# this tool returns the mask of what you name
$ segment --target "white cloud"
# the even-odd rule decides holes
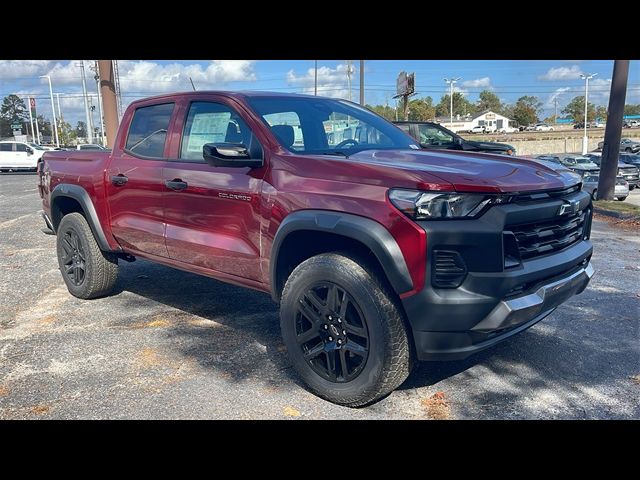
[[[555,105],[554,103],[556,99],[558,99],[560,104],[560,102],[559,97],[564,93],[571,89],[571,87],[562,87],[558,88],[550,95],[549,96],[544,104],[544,108],[554,108],[555,110]],[[563,103],[566,103],[570,100],[567,100]]]
[[[492,88],[490,77],[486,77],[478,78],[479,79],[467,80],[462,82],[462,86],[466,88]]]
[[[349,97],[347,73],[347,64],[340,64],[335,68],[324,66],[318,68],[318,94],[323,96],[347,99]],[[314,82],[315,68],[310,68],[302,75],[297,75],[292,69],[287,73],[286,80],[291,85],[301,87],[303,93],[314,94]],[[355,82],[357,82],[356,68],[352,66],[352,90]],[[355,91],[352,91],[352,99],[356,95]]]
[[[548,81],[555,81],[572,80],[579,79],[581,74],[583,74],[581,68],[577,65],[573,65],[570,67],[563,66],[561,67],[554,67],[549,69],[545,74],[538,77],[539,80]]]
[[[36,78],[40,75],[44,74],[53,65],[53,61],[43,60],[0,60],[0,80],[5,81],[20,79],[27,77],[32,77]]]
[[[589,81],[589,90],[588,99],[590,103],[594,103],[596,105],[603,105],[608,107],[612,80],[611,78],[605,79],[600,79],[596,78]],[[625,103],[629,103],[629,99],[627,98]]]

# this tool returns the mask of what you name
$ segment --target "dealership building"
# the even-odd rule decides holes
[[[496,131],[500,131],[509,127],[513,127],[513,121],[502,115],[496,113],[490,110],[486,110],[473,116],[469,114],[465,116],[456,115],[452,124],[449,117],[440,117],[436,119],[436,121],[454,132],[468,131],[477,126],[487,126],[491,127],[495,126]]]

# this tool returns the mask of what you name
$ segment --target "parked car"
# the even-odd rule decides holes
[[[468,131],[471,133],[486,133],[486,129],[484,125],[477,125],[475,126]]]
[[[621,177],[628,182],[630,191],[634,190],[640,183],[640,169],[635,166],[619,160],[618,165],[617,175]],[[600,168],[602,158],[600,153],[589,153],[584,156],[587,157]],[[620,154],[621,157],[626,154]]]
[[[599,175],[595,174],[588,174],[583,177],[583,191],[587,192],[591,195],[593,200],[598,200],[598,189]],[[629,194],[629,189],[628,182],[621,177],[617,177],[614,189],[614,197],[616,200],[625,201]]]
[[[534,158],[537,162],[537,160],[541,160],[546,162],[550,162],[558,165],[562,165],[561,159],[560,156],[547,154],[542,154]]]
[[[429,122],[407,121],[396,121],[395,125],[419,142],[421,147],[427,149],[443,149],[471,151],[515,155],[516,152],[514,147],[505,143],[472,141],[463,138],[457,134],[439,124]]]
[[[46,151],[38,145],[33,143],[20,142],[16,141],[0,141],[0,171],[4,172],[9,171],[24,171],[22,170],[36,171],[38,163]]]
[[[619,156],[619,160],[624,163],[636,166],[636,167],[640,167],[640,154],[620,153]]]
[[[604,128],[605,126],[605,124],[603,122],[599,121],[593,121],[595,122],[590,122],[589,128]]]
[[[640,122],[637,120],[625,120],[623,124],[623,127],[626,128],[635,128],[640,127]]]
[[[102,146],[98,144],[78,144],[76,148],[78,150],[105,150],[105,147]]]
[[[620,152],[632,153],[636,153],[640,152],[640,142],[627,138],[622,138],[620,144]],[[602,150],[604,142],[602,141],[598,143],[598,150]]]
[[[545,123],[538,123],[534,126],[534,130],[536,131],[547,132],[554,131],[554,128],[551,126]]]
[[[598,165],[596,164],[588,157],[580,155],[568,155],[560,158],[560,162],[565,166],[582,175],[588,172],[597,172],[599,169]]]
[[[70,294],[85,300],[113,293],[120,263],[138,257],[271,294],[280,305],[280,327],[292,367],[313,392],[330,401],[353,407],[367,405],[387,395],[407,379],[415,360],[464,358],[529,328],[587,286],[594,272],[590,259],[591,196],[580,189],[580,183],[532,161],[467,152],[421,149],[414,139],[378,115],[342,99],[280,93],[199,91],[158,96],[130,102],[120,123],[113,151],[46,152],[38,179],[47,232],[55,235],[59,269]],[[329,145],[326,125],[343,124],[346,117],[360,134]],[[295,145],[297,127],[306,133]]]
[[[519,129],[515,127],[504,127],[498,131],[501,133],[506,133],[506,134],[510,133],[514,133],[519,131]]]
[[[492,125],[486,124],[484,125],[485,131],[485,133],[494,133],[498,130],[497,129],[496,125]]]
[[[536,125],[531,125],[524,127],[523,131],[535,131],[536,129]]]

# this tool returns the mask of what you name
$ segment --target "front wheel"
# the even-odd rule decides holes
[[[632,151],[632,149],[628,147],[626,149],[625,147],[625,152],[627,153],[631,153]]]
[[[64,216],[57,229],[57,255],[60,270],[70,293],[74,296],[83,299],[90,299],[108,295],[112,290],[117,279],[118,269],[118,259],[114,254],[101,251],[85,218],[79,213],[74,212]]]
[[[410,342],[403,315],[394,296],[372,271],[349,257],[335,253],[316,255],[302,263],[291,273],[283,291],[280,312],[281,331],[292,365],[311,390],[319,396],[337,404],[353,407],[363,406],[379,400],[397,388],[409,375],[412,364]]]
[[[625,196],[621,197],[617,197],[617,200],[621,201],[625,201],[627,197]]]
[[[597,196],[597,189],[594,189],[591,196],[592,196],[592,200],[594,200],[594,201],[598,199]]]

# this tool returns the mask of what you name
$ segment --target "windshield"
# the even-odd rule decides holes
[[[37,150],[46,150],[39,145],[34,143],[33,143],[29,143],[28,145],[33,148]]]
[[[575,159],[576,163],[581,164],[585,164],[592,163],[591,159],[587,157],[576,157]]]
[[[291,151],[303,154],[319,154],[348,155],[369,149],[418,149],[414,139],[381,117],[353,103],[337,99],[302,97],[250,97],[246,100],[271,129],[281,145]]]

